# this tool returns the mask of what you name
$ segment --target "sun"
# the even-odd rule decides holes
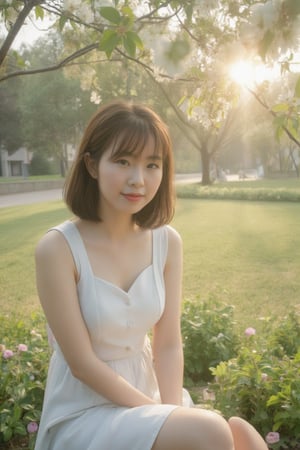
[[[250,88],[258,85],[265,81],[272,81],[277,75],[277,71],[273,68],[268,67],[262,64],[255,64],[249,61],[241,61],[236,62],[229,66],[229,74],[232,79],[239,84]]]

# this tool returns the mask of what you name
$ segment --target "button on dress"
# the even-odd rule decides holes
[[[147,333],[161,317],[165,303],[165,293],[163,272],[167,254],[168,242],[168,225],[152,230],[152,263],[139,274],[127,292],[117,286],[94,275],[80,234],[75,224],[70,220],[54,228],[62,233],[71,250],[79,276],[77,288],[81,311],[90,335],[93,348],[98,357],[135,387],[159,402],[159,391],[153,365],[151,344]],[[167,416],[178,406],[165,404],[146,405],[138,407],[129,408],[116,405],[94,391],[73,376],[57,343],[52,338],[53,352],[50,361],[42,415],[36,443],[35,450],[150,450]],[[183,389],[183,403],[187,406],[192,406],[192,402],[187,392]]]

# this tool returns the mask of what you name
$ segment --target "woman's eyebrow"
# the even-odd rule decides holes
[[[147,157],[148,160],[156,161],[160,161],[162,160],[162,156],[158,154],[154,154]]]
[[[126,151],[122,151],[122,153],[117,157],[132,157],[136,159],[139,158],[140,154],[139,152],[137,153],[124,150]],[[146,157],[147,160],[156,161],[161,161],[162,159],[162,155],[155,153]]]

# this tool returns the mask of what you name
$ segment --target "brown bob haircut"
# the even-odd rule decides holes
[[[91,119],[86,128],[74,162],[66,181],[64,192],[64,198],[67,205],[74,214],[82,219],[94,221],[101,221],[99,214],[101,200],[99,194],[98,180],[93,178],[88,171],[85,162],[85,155],[87,154],[98,163],[106,150],[111,147],[113,158],[119,158],[124,152],[141,153],[150,138],[154,139],[155,151],[162,157],[163,165],[162,181],[154,198],[140,211],[133,216],[134,222],[143,228],[154,228],[169,223],[174,213],[173,162],[172,146],[167,127],[155,112],[145,106],[123,101],[115,101],[101,107]]]

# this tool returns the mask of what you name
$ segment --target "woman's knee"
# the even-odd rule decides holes
[[[170,449],[175,450],[214,450],[218,449],[227,450],[233,450],[233,440],[229,425],[220,415],[214,412],[200,409],[179,407],[172,412],[165,422],[160,431],[153,447],[153,450],[166,450]]]
[[[239,449],[248,450],[267,450],[268,448],[264,440],[251,424],[241,418],[237,417],[233,417],[228,420],[234,440],[236,450],[241,450]]]

